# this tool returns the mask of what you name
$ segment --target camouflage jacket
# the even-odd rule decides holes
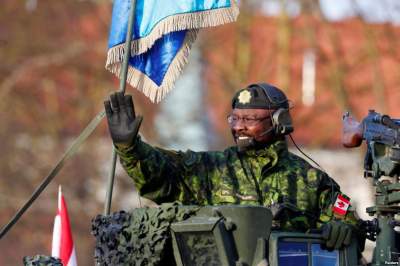
[[[262,149],[239,153],[236,147],[230,147],[222,151],[196,152],[189,150],[185,152],[167,150],[151,146],[138,138],[134,146],[124,149],[117,149],[122,164],[128,174],[134,181],[141,195],[158,203],[167,202],[177,200],[185,204],[211,205],[232,204],[263,205],[272,209],[274,216],[274,225],[284,230],[306,231],[311,228],[317,228],[323,223],[329,221],[332,217],[332,206],[340,189],[337,183],[330,178],[327,174],[313,167],[303,159],[289,152],[286,141],[282,140],[277,141]],[[354,225],[357,221],[350,211],[345,219]]]

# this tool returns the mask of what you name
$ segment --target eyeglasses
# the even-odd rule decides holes
[[[249,126],[254,126],[266,119],[271,119],[271,117],[269,116],[259,118],[257,117],[246,117],[248,116],[241,117],[234,115],[228,115],[227,118],[228,123],[231,125],[233,125],[239,122],[240,120],[245,124]]]

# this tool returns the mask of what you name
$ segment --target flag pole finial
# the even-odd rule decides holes
[[[58,190],[58,209],[60,212],[61,208],[61,204],[62,192],[62,187],[63,186],[59,185]]]

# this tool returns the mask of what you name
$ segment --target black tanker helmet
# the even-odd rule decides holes
[[[236,108],[239,109],[275,109],[282,108],[289,109],[289,103],[287,98],[285,94],[278,88],[272,85],[265,83],[259,83],[257,84],[252,84],[245,88],[238,91],[234,96],[232,100],[232,109]]]

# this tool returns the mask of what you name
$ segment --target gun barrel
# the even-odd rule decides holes
[[[400,129],[400,125],[396,123],[396,120],[391,119],[389,116],[385,115],[383,116],[382,117],[382,124],[387,126],[393,129]]]

